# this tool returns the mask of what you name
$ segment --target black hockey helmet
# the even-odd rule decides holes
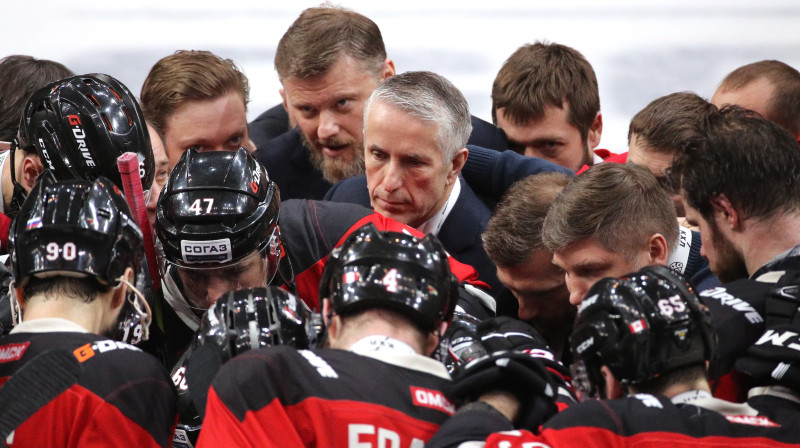
[[[252,157],[245,148],[241,148],[237,151],[216,151],[200,152],[194,149],[186,150],[172,171],[165,187],[161,192],[157,206],[156,231],[167,261],[182,266],[193,267],[234,263],[255,251],[263,251],[269,244],[273,244],[272,277],[279,257],[278,215],[280,202],[278,188],[269,178],[265,168]]]
[[[441,244],[435,237],[430,236],[420,239],[404,233],[387,231],[381,233],[371,222],[354,231],[338,248],[332,251],[326,263],[320,282],[319,298],[329,298],[333,310],[340,315],[347,315],[371,308],[385,308],[404,314],[422,330],[431,332],[439,323],[451,320],[458,296],[457,280],[450,270],[448,256]]]
[[[144,253],[142,234],[132,217],[127,203],[119,190],[109,179],[101,177],[94,181],[54,181],[48,176],[42,176],[13,222],[9,237],[9,249],[14,276],[18,286],[24,286],[31,276],[44,277],[60,275],[92,277],[102,284],[116,287],[126,268],[131,267],[138,273],[140,261]]]
[[[49,169],[58,180],[82,179],[91,181],[101,176],[105,176],[122,189],[122,183],[116,161],[119,156],[126,152],[136,152],[139,159],[139,172],[144,190],[150,189],[154,175],[154,159],[149,136],[144,117],[137,101],[127,87],[113,77],[103,74],[91,74],[70,77],[50,84],[33,94],[26,107],[23,119],[24,142],[35,147],[45,169]]]
[[[228,359],[251,349],[281,345],[287,345],[299,349],[309,348],[312,319],[312,313],[303,301],[281,288],[271,286],[266,288],[251,288],[230,292],[219,298],[210,308],[201,322],[197,341],[199,345],[212,343],[217,345],[222,349],[223,359]]]
[[[710,312],[698,299],[689,283],[679,275],[662,266],[649,266],[618,279],[606,278],[599,281],[590,289],[580,306],[574,331],[570,337],[570,347],[576,360],[573,378],[576,386],[585,394],[596,395],[603,382],[599,367],[606,365],[623,385],[643,383],[680,368],[704,363],[713,359],[716,348],[716,337],[711,322]]]

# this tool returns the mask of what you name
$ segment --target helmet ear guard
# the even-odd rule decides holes
[[[570,339],[570,347],[584,374],[584,379],[575,374],[576,386],[586,383],[588,387],[583,392],[590,395],[603,388],[603,382],[599,367],[606,365],[623,385],[643,383],[678,369],[712,360],[715,355],[716,340],[709,311],[697,298],[689,284],[681,277],[662,266],[650,266],[617,279],[609,278],[600,280],[590,290],[579,309],[577,322]]]
[[[447,254],[437,239],[431,235],[421,239],[399,232],[380,232],[372,223],[368,223],[349,236],[340,246],[331,252],[322,274],[319,297],[329,299],[333,311],[341,315],[354,314],[367,309],[376,308],[388,309],[405,315],[423,331],[433,331],[441,322],[449,322],[453,315],[458,296],[458,282],[449,267]]]

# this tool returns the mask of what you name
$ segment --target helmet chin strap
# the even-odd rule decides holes
[[[128,300],[140,316],[140,321],[143,331],[142,336],[142,340],[149,340],[149,327],[152,321],[152,314],[151,307],[142,293],[132,284],[121,276],[116,280],[126,286],[132,294],[126,294],[126,300]]]

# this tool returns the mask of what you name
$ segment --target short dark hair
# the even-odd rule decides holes
[[[46,299],[57,298],[65,295],[74,298],[79,299],[85,303],[92,303],[99,295],[107,293],[111,289],[111,285],[103,285],[95,279],[90,277],[81,278],[61,276],[54,276],[42,278],[31,276],[23,287],[22,295],[24,302],[35,295],[44,295]]]
[[[509,189],[498,204],[482,236],[483,246],[488,256],[495,265],[502,267],[513,267],[528,261],[534,251],[544,249],[542,241],[542,225],[552,202],[561,190],[569,183],[571,176],[561,173],[543,173],[537,175],[533,175],[518,181]]]
[[[249,100],[249,84],[246,77],[233,60],[220,57],[208,51],[186,50],[178,50],[173,54],[160,59],[151,69],[144,82],[141,93],[141,106],[146,119],[160,136],[164,136],[168,117],[187,102],[194,101],[214,100],[232,92],[239,93],[246,107]]]
[[[720,85],[722,91],[737,90],[759,79],[767,79],[774,87],[774,91],[768,102],[765,118],[777,123],[796,135],[800,135],[800,72],[787,64],[776,60],[764,60],[740,67],[727,75]]]
[[[634,385],[636,393],[643,393],[655,395],[663,395],[671,386],[693,384],[700,380],[708,380],[708,372],[705,364],[696,364],[683,367],[664,374],[648,381]]]
[[[754,112],[735,106],[727,106],[706,118],[704,136],[689,144],[673,164],[673,174],[680,183],[688,204],[699,211],[706,220],[714,214],[710,199],[723,194],[745,218],[768,218],[782,213],[800,210],[800,146],[796,140],[786,129]]]
[[[514,123],[521,125],[532,119],[542,118],[546,106],[563,107],[564,101],[569,104],[568,121],[579,130],[583,141],[587,140],[589,131],[600,109],[599,91],[595,73],[591,65],[580,52],[568,46],[544,42],[524,45],[515,51],[505,62],[495,78],[492,89],[492,119],[497,124],[496,109],[505,108],[504,114]]]
[[[589,238],[593,238],[606,250],[623,254],[631,261],[645,246],[647,238],[657,233],[664,237],[670,251],[677,242],[679,227],[673,202],[670,196],[662,189],[654,175],[645,167],[635,164],[603,163],[595,166],[573,179],[559,194],[553,202],[543,224],[542,238],[545,247],[554,252]]]
[[[60,63],[49,60],[38,59],[25,55],[11,55],[3,58],[0,62],[0,90],[0,140],[9,141],[16,137],[19,124],[25,107],[32,94],[37,90],[52,82],[75,75],[69,69]]]
[[[677,92],[655,99],[634,116],[630,123],[628,135],[629,144],[634,134],[639,138],[644,140],[644,145],[649,150],[662,153],[677,154],[687,142],[697,138],[702,133],[702,125],[707,115],[717,109],[714,105],[692,92]]]
[[[308,79],[326,74],[329,68],[337,62],[342,54],[349,56],[379,77],[383,62],[386,58],[386,52],[380,29],[372,20],[352,10],[326,4],[304,10],[282,37],[278,44],[275,57],[275,68],[282,82],[289,78]]]

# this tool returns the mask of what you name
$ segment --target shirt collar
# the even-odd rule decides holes
[[[435,236],[438,236],[439,231],[455,205],[461,190],[460,178],[457,178],[445,204],[427,221],[418,227],[417,229],[424,234],[431,234]]]
[[[28,321],[24,321],[13,328],[9,333],[38,333],[65,332],[90,333],[85,328],[76,323],[66,319],[60,318],[41,318]]]
[[[349,351],[400,367],[427,373],[445,379],[449,380],[450,376],[444,364],[436,360],[417,353],[407,344],[401,341],[386,336],[376,335],[372,335],[359,340],[349,348]]]

